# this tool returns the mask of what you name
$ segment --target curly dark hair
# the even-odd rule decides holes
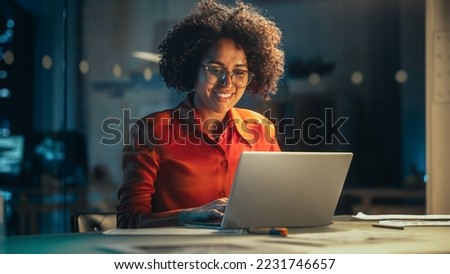
[[[159,64],[160,74],[168,88],[177,90],[181,92],[188,92],[193,90],[201,59],[204,53],[221,38],[229,38],[242,47],[246,54],[249,70],[255,75],[247,89],[250,94],[267,100],[277,92],[278,84],[284,73],[284,52],[281,48],[281,31],[274,23],[265,17],[254,7],[241,1],[237,1],[234,7],[221,4],[214,0],[199,1],[195,10],[182,21],[175,25],[158,47],[161,58]]]

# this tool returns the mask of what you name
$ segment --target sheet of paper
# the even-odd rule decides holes
[[[391,214],[371,215],[365,214],[361,212],[351,217],[355,220],[450,220],[450,215],[434,214],[417,215],[413,214]]]
[[[152,228],[130,229],[120,229],[116,228],[108,230],[103,232],[103,234],[108,235],[201,235],[224,234],[241,234],[245,232],[242,230],[223,230],[202,228],[182,227],[163,227],[161,228]]]
[[[367,243],[410,239],[415,235],[410,233],[398,232],[388,230],[380,231],[371,231],[352,229],[354,230],[336,232],[322,233],[308,233],[290,234],[285,238],[269,238],[265,241],[276,241],[280,243],[285,243],[305,245],[325,246],[330,245],[350,244]]]
[[[412,226],[450,226],[450,221],[446,221],[424,220],[426,221],[421,220],[417,221],[407,220],[382,220],[377,223],[372,225],[376,226],[383,227],[402,228]]]
[[[253,253],[257,253],[254,247],[250,246],[234,244],[220,243],[202,243],[180,244],[157,245],[153,245],[148,243],[144,243],[140,244],[119,244],[104,246],[100,249],[121,253],[130,254],[196,254],[200,253],[201,254],[209,253],[226,254]]]

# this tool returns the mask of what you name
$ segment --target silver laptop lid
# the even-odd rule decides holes
[[[330,225],[347,175],[353,154],[349,152],[242,152],[229,200],[222,223],[221,229],[264,227],[301,227]]]

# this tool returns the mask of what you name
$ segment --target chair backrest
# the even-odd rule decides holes
[[[73,231],[82,233],[89,232],[99,232],[114,228],[116,228],[116,212],[83,212],[75,215],[73,219]]]

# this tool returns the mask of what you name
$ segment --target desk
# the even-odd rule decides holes
[[[377,228],[372,226],[372,221],[351,221],[349,216],[336,216],[332,225],[324,227],[291,229],[288,237],[243,234],[239,235],[232,234],[212,235],[161,235],[157,236],[141,235],[106,235],[99,233],[73,233],[48,235],[14,236],[6,238],[6,253],[21,254],[25,253],[32,254],[66,254],[121,253],[116,249],[110,247],[123,245],[148,247],[141,253],[182,253],[181,246],[199,247],[191,253],[226,253],[293,254],[297,253],[362,254],[427,253],[450,253],[450,227],[408,227],[402,230],[397,229]],[[334,244],[321,246],[295,243],[289,242],[293,237],[307,233],[321,234],[341,232],[350,232],[355,230],[374,232],[374,233],[383,232],[399,236],[408,236],[401,239],[386,239],[375,242]],[[257,249],[248,249],[244,247],[252,246]]]

